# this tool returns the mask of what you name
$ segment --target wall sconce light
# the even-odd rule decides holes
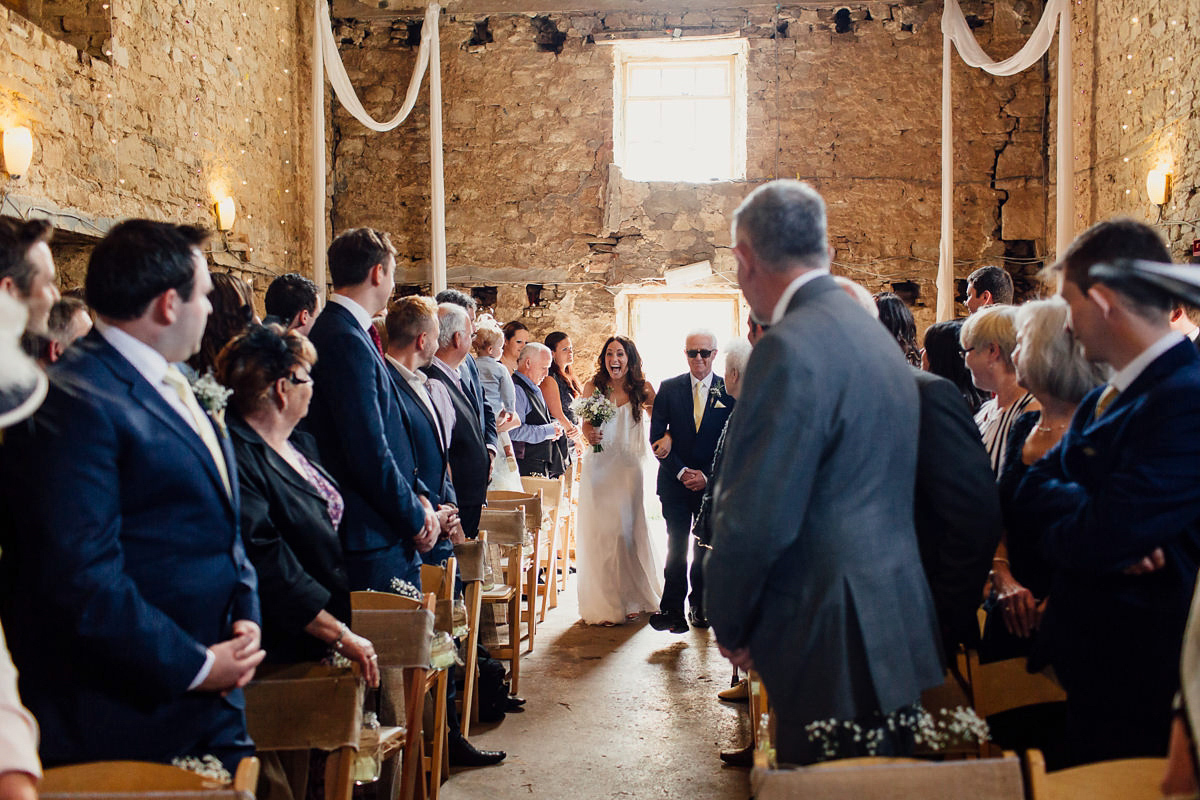
[[[27,172],[32,160],[33,148],[32,134],[29,128],[22,126],[17,126],[3,131],[3,146],[5,169],[14,178],[19,177]]]
[[[233,197],[226,197],[217,201],[215,205],[218,224],[218,229],[222,231],[228,231],[232,229],[236,216],[236,206]]]
[[[1172,173],[1164,168],[1156,168],[1148,172],[1146,180],[1146,188],[1149,199],[1153,204],[1161,206],[1167,202],[1170,188]]]

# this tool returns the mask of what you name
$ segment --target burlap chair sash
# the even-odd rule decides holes
[[[314,749],[332,751],[346,746],[357,748],[360,734],[364,684],[351,668],[327,667],[316,665],[293,665],[285,668],[268,670],[245,689],[246,715],[249,732],[259,751]]]

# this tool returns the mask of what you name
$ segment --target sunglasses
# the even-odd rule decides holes
[[[294,385],[300,385],[312,383],[311,377],[307,378],[298,378],[295,373],[289,373],[286,377],[289,382]]]
[[[703,349],[689,349],[684,351],[688,358],[695,358],[698,356],[704,359],[708,358],[717,350]]]

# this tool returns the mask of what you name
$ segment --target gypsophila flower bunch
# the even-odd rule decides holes
[[[577,397],[571,406],[572,411],[580,418],[584,420],[594,427],[599,427],[614,418],[617,412],[616,406],[597,388],[589,398]],[[591,449],[597,453],[602,452],[603,448],[602,444],[594,444]]]
[[[413,599],[419,602],[424,599],[419,589],[412,584],[397,577],[393,577],[390,585],[393,593]]]
[[[202,376],[197,378],[191,382],[191,388],[201,406],[210,414],[218,415],[223,413],[232,390],[219,383],[210,369]]]
[[[911,732],[914,742],[931,750],[942,750],[956,744],[985,742],[991,737],[987,724],[972,708],[960,707],[936,709],[937,718],[918,704],[886,715],[880,715],[877,722],[864,725],[854,721],[831,719],[814,721],[805,727],[809,741],[820,744],[824,758],[832,759],[865,751],[869,755],[876,755],[886,732],[892,733],[898,730],[907,730]]]
[[[232,783],[232,777],[220,760],[209,753],[201,757],[189,756],[172,758],[172,765],[193,772],[213,781],[226,785]]]

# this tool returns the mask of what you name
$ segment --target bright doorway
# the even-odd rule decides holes
[[[718,355],[713,370],[724,376],[724,346],[733,338],[745,335],[749,311],[737,289],[697,289],[683,290],[631,290],[621,293],[617,299],[617,331],[633,339],[642,357],[645,376],[657,388],[662,380],[681,374],[687,370],[684,341],[690,331],[699,328],[711,330],[718,338]]]

